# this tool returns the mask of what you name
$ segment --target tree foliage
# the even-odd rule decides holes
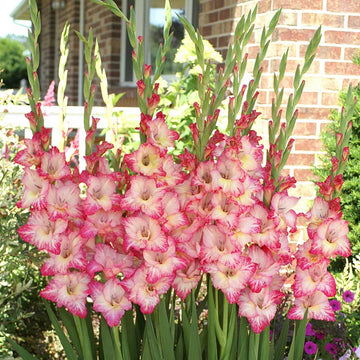
[[[10,37],[6,37],[4,38],[0,38],[0,69],[3,69],[1,76],[3,80],[5,88],[19,88],[21,80],[27,78],[26,63],[24,53],[26,49],[22,43],[17,40]]]

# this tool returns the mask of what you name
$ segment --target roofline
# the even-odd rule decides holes
[[[15,20],[30,20],[30,11],[29,7],[28,0],[22,0],[19,4],[10,14],[11,17]]]

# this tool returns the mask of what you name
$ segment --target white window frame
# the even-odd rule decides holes
[[[149,27],[149,18],[145,15],[149,13],[149,0],[135,0],[136,28],[137,36],[143,36],[145,46],[144,50],[145,56],[145,63],[150,63],[150,53],[147,48],[149,43],[148,39],[150,32],[145,30]],[[120,71],[120,85],[124,87],[132,87],[136,86],[136,78],[133,72],[133,81],[125,81],[126,67],[126,56],[127,58],[126,49],[127,33],[126,24],[123,19],[121,30],[121,48]],[[185,15],[188,20],[192,23],[194,23],[193,2],[197,0],[185,0]],[[125,15],[128,8],[128,0],[123,0],[123,7]],[[169,80],[176,78],[172,75],[165,75],[166,79]]]

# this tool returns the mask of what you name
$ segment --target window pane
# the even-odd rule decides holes
[[[185,15],[185,0],[171,1],[172,11],[171,10],[172,18],[172,23],[171,32],[173,32],[173,38],[171,48],[167,54],[163,74],[174,74],[182,69],[182,65],[173,62],[174,58],[184,36],[184,29],[176,14]],[[165,14],[164,8],[165,4],[165,0],[150,0],[149,16],[151,64],[155,68],[155,60],[159,44],[164,42],[163,33]]]

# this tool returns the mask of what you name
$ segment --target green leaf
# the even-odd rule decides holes
[[[10,338],[6,338],[6,341],[9,342],[13,349],[20,355],[23,360],[38,360],[37,358],[32,355],[25,349]]]
[[[218,358],[217,353],[217,345],[215,327],[215,316],[217,316],[215,308],[214,297],[213,292],[213,288],[211,284],[210,280],[208,280],[209,284],[208,285],[208,327],[207,325],[208,333],[207,352],[208,358],[209,360],[211,359],[215,360]]]
[[[69,360],[76,360],[77,358],[73,348],[70,343],[61,326],[55,314],[51,308],[50,304],[46,301],[44,301],[44,304],[49,317],[56,332],[62,345],[66,355]]]
[[[192,317],[191,315],[192,320],[191,322],[190,337],[189,350],[193,360],[197,359],[201,360],[201,354],[202,354],[199,335],[198,328],[198,321],[196,309],[196,304],[193,290],[191,294],[192,308]]]
[[[238,355],[237,359],[240,360],[244,360],[248,358],[249,346],[249,333],[248,329],[247,320],[245,317],[241,317],[240,320],[239,338],[238,341]]]
[[[279,19],[279,18],[281,14],[282,9],[280,8],[274,15],[270,22],[268,29],[267,36],[267,37],[271,35],[271,34],[275,29],[278,23]]]
[[[284,358],[285,353],[285,349],[287,341],[289,326],[290,320],[286,317],[283,322],[279,338],[277,341],[275,351],[274,360],[283,360]]]
[[[171,331],[169,323],[169,320],[167,316],[164,299],[162,299],[159,304],[158,306],[159,318],[159,323],[157,324],[159,327],[160,339],[161,341],[164,358],[167,360],[175,360],[174,349],[174,345],[173,341],[171,337]]]
[[[121,326],[122,330],[121,335],[121,339],[123,352],[123,356],[125,359],[138,360],[140,353],[140,346],[141,340],[138,335],[136,331],[135,325],[133,321],[133,313],[132,309],[124,313],[121,322]]]
[[[146,317],[145,334],[143,336],[147,338],[149,347],[151,354],[151,358],[154,359],[164,359],[164,358],[161,353],[155,333],[154,328],[152,321],[151,315],[147,314]]]
[[[79,359],[83,359],[82,349],[81,348],[81,344],[74,320],[73,315],[69,313],[66,309],[62,307],[62,308],[58,309],[59,316],[68,333],[70,340],[74,347],[79,357]]]
[[[253,333],[252,329],[250,329],[249,342],[249,351],[248,355],[249,355],[248,359],[251,360],[258,360],[259,358],[259,352],[260,334]]]
[[[268,326],[261,332],[260,336],[259,353],[259,360],[269,360],[270,350],[270,327]]]
[[[288,360],[302,360],[304,345],[305,339],[305,335],[307,320],[307,314],[308,310],[307,309],[302,320],[296,320],[295,322],[295,326],[294,333],[288,357]]]
[[[110,329],[105,320],[102,316],[100,322],[100,334],[102,345],[101,350],[103,354],[104,358],[104,360],[112,360],[115,358],[114,355],[114,345],[111,334]]]

